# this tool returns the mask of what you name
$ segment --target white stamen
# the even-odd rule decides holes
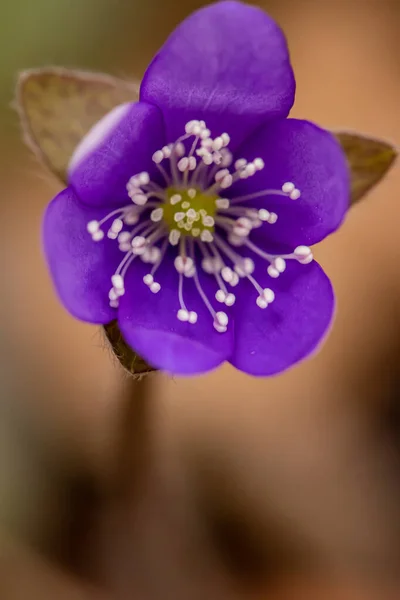
[[[182,309],[182,308],[178,310],[177,315],[178,320],[182,321],[180,322],[185,322],[189,321],[190,312],[186,309]]]
[[[154,281],[154,279],[152,275],[151,274],[147,274],[143,277],[143,281],[146,285],[150,286]]]
[[[142,194],[132,194],[131,197],[132,201],[139,206],[143,206],[146,204],[147,200],[148,199],[146,195]]]
[[[149,286],[151,291],[151,292],[155,294],[159,292],[161,288],[161,286],[158,282],[154,282]]]
[[[287,194],[289,194],[294,191],[295,187],[295,185],[291,182],[285,182],[282,187],[282,191]]]
[[[87,225],[87,231],[91,234],[93,235],[95,233],[99,230],[99,222],[97,221],[90,221]]]
[[[164,159],[164,154],[162,150],[158,150],[153,154],[152,159],[156,164],[160,164]]]
[[[218,209],[228,209],[230,205],[230,201],[227,199],[220,198],[215,201],[215,204]]]
[[[313,254],[310,248],[306,246],[298,246],[294,251],[295,256],[301,264],[308,264],[313,261]]]
[[[175,259],[174,263],[175,267],[178,272],[187,276],[192,276],[194,267],[194,262],[191,258],[186,256],[178,255]]]
[[[225,303],[226,297],[227,296],[225,292],[221,289],[218,289],[215,295],[216,300],[221,303]]]
[[[275,213],[271,212],[268,219],[268,223],[270,224],[274,224],[276,223],[278,219],[278,215]]]
[[[299,199],[301,195],[301,194],[300,190],[296,189],[294,189],[290,194],[290,199],[295,200]]]
[[[101,241],[104,237],[104,232],[101,230],[99,230],[92,234],[92,237],[93,241]]]

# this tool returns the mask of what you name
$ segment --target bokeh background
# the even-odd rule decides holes
[[[337,295],[337,317],[330,337],[316,356],[277,378],[262,380],[250,378],[226,366],[207,376],[180,380],[161,375],[152,378],[153,394],[146,405],[147,434],[134,447],[149,473],[135,489],[135,517],[106,527],[98,544],[89,542],[90,563],[117,598],[170,598],[221,597],[221,590],[264,598],[398,598],[400,565],[400,304],[399,169],[395,167],[386,180],[350,213],[341,231],[319,245],[315,254],[332,279]],[[0,349],[0,598],[52,598],[52,582],[40,570],[67,561],[63,552],[77,529],[88,530],[88,515],[93,516],[90,492],[82,523],[74,513],[88,481],[107,481],[121,401],[129,385],[96,328],[74,321],[57,302],[43,260],[39,238],[43,208],[60,187],[23,145],[18,120],[12,104],[16,73],[28,67],[57,65],[105,72],[139,80],[152,56],[175,25],[190,12],[206,3],[193,0],[3,0],[0,9],[0,218],[1,330]],[[399,100],[400,94],[400,2],[396,0],[267,0],[258,3],[281,24],[288,38],[298,85],[294,116],[311,119],[330,129],[350,129],[397,142],[400,138]],[[89,526],[89,540],[97,526]]]

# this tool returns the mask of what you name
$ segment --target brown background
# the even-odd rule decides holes
[[[378,581],[377,599],[387,597],[383,587],[399,573],[399,468],[394,416],[396,404],[395,380],[400,368],[400,302],[399,171],[396,167],[384,183],[350,213],[342,229],[318,247],[315,254],[334,282],[338,303],[337,316],[331,335],[317,356],[277,378],[256,380],[226,367],[204,377],[176,380],[160,375],[155,379],[151,419],[155,461],[167,482],[155,504],[145,499],[135,539],[142,557],[138,571],[153,570],[168,586],[168,566],[162,566],[169,549],[159,539],[159,505],[182,503],[206,488],[256,518],[267,546],[288,548],[295,551],[318,577],[355,582],[371,591]],[[55,64],[103,71],[140,79],[148,61],[177,22],[204,2],[161,0],[135,1],[91,0],[63,2],[15,0],[0,7],[0,33],[6,47],[0,62],[0,137],[1,217],[0,256],[1,280],[0,523],[8,533],[39,543],[45,528],[53,529],[59,506],[48,464],[79,465],[100,476],[108,462],[114,420],[123,378],[96,328],[74,321],[56,300],[40,251],[40,225],[44,208],[59,187],[22,145],[16,116],[10,107],[15,72],[26,67]],[[258,3],[277,19],[287,34],[298,85],[293,116],[308,118],[330,129],[350,129],[395,141],[400,139],[399,99],[400,95],[400,2],[396,0],[285,0]],[[179,525],[164,535],[185,539],[186,525]],[[283,581],[289,581],[289,568],[283,558]],[[24,597],[19,591],[9,593],[9,599]],[[321,587],[317,597],[329,598]]]

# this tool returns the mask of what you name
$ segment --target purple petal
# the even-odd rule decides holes
[[[217,367],[231,355],[233,346],[233,322],[226,333],[218,333],[213,326],[213,319],[195,289],[193,279],[184,278],[183,296],[188,309],[198,312],[198,320],[196,324],[183,323],[177,319],[177,312],[180,307],[178,299],[178,277],[171,260],[167,257],[154,278],[162,285],[158,294],[153,294],[143,282],[141,277],[151,269],[138,262],[128,273],[125,287],[127,293],[121,298],[118,319],[121,330],[128,344],[153,366],[176,375],[192,375],[206,372]],[[204,275],[200,280],[205,292],[213,302],[216,289],[213,278]]]
[[[72,315],[81,320],[93,323],[105,324],[116,317],[116,311],[109,306],[108,293],[111,287],[111,276],[121,260],[121,253],[116,242],[105,238],[99,242],[94,242],[86,229],[87,223],[92,220],[100,220],[108,210],[86,207],[80,204],[72,188],[66,188],[49,205],[45,214],[43,228],[44,249],[54,285],[63,304]]]
[[[261,157],[265,163],[264,169],[248,179],[236,185],[230,195],[239,196],[269,189],[280,189],[285,182],[292,182],[301,192],[301,197],[296,200],[280,196],[267,196],[260,200],[248,200],[245,206],[263,208],[277,213],[279,219],[274,225],[265,224],[262,231],[267,240],[287,245],[293,249],[299,245],[311,245],[320,241],[339,227],[345,217],[349,204],[349,174],[346,160],[342,149],[332,134],[307,121],[288,119],[275,122],[265,126],[241,147],[237,155],[252,160],[257,157]]]
[[[214,136],[226,131],[232,138],[231,148],[235,146],[262,123],[269,119],[287,116],[294,102],[295,83],[285,38],[277,24],[261,9],[234,1],[216,2],[192,14],[174,31],[148,68],[141,86],[141,99],[156,104],[163,112],[167,130],[168,141],[173,142],[183,133],[185,123],[193,119],[204,119]]]
[[[278,279],[273,280],[267,275],[265,265],[259,261],[254,275],[262,287],[270,287],[275,293],[275,300],[265,309],[260,309],[256,304],[257,292],[249,282],[241,282],[235,306],[235,349],[230,362],[238,369],[254,376],[270,376],[281,372],[298,362],[313,352],[327,331],[332,319],[334,307],[334,297],[331,283],[319,265],[314,261],[308,265],[302,265],[290,261],[286,270]]]
[[[152,176],[156,171],[152,158],[153,153],[165,144],[164,128],[161,113],[158,108],[141,102],[121,105],[115,108],[92,128],[75,151],[69,166],[69,182],[84,203],[94,206],[118,206],[129,200],[126,189],[126,184],[131,177],[143,171],[148,171]]]

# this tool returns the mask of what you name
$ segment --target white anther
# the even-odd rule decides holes
[[[171,245],[176,246],[178,243],[181,236],[181,232],[178,230],[174,229],[170,231],[169,237],[169,241]]]
[[[155,294],[159,292],[161,288],[161,286],[158,282],[154,282],[149,286],[151,291],[151,292]]]
[[[181,141],[174,146],[174,151],[177,156],[182,157],[185,155],[185,147],[183,143]]]
[[[273,291],[269,288],[265,288],[257,299],[256,302],[259,307],[264,309],[265,308],[271,303],[275,300],[275,295]]]
[[[179,211],[174,214],[174,221],[177,222],[178,222],[185,218],[185,216],[186,216],[184,212]]]
[[[222,181],[226,176],[230,175],[229,170],[227,169],[222,169],[218,171],[217,172],[215,175],[215,182],[217,183]]]
[[[210,153],[206,154],[202,157],[203,162],[206,166],[210,166],[213,162],[213,155]]]
[[[199,121],[197,120],[192,120],[188,122],[187,122],[185,126],[185,131],[187,134],[191,134],[193,131],[194,127],[199,126]]]
[[[222,149],[224,146],[224,141],[222,137],[222,136],[214,139],[213,142],[212,147],[214,151],[218,151]]]
[[[222,289],[218,289],[215,295],[216,300],[221,303],[225,303],[225,302],[227,295]]]
[[[201,233],[200,237],[203,242],[207,242],[209,243],[213,242],[214,238],[212,234],[209,230],[203,230]]]
[[[202,222],[204,226],[209,227],[213,227],[215,223],[214,218],[209,215],[208,215],[204,217],[203,218]]]
[[[271,212],[268,219],[268,223],[270,224],[274,224],[276,223],[278,219],[278,215],[275,213]]]
[[[230,293],[228,293],[225,299],[225,305],[229,307],[233,305],[235,303],[236,297],[234,294]]]
[[[254,175],[256,171],[256,167],[255,167],[254,163],[249,163],[245,169],[244,168],[244,172],[246,176],[245,179]],[[242,174],[241,175],[242,177]]]
[[[222,189],[226,189],[230,187],[231,186],[233,182],[233,178],[231,174],[227,175],[220,181],[220,186]]]
[[[223,142],[223,146],[226,147],[228,146],[230,142],[230,138],[229,134],[225,133],[222,133],[220,137],[221,137]]]
[[[232,278],[233,279],[229,282],[230,286],[235,287],[239,284],[239,275],[235,272],[234,271]]]
[[[130,241],[131,234],[129,232],[125,231],[123,232],[121,232],[118,237],[118,242],[121,243],[125,243],[129,241]]]
[[[176,256],[176,257],[174,261],[174,265],[178,273],[184,274],[185,275],[191,272],[193,268],[194,264],[193,259],[189,257],[180,255]]]
[[[132,201],[136,204],[140,206],[142,206],[146,204],[147,200],[147,196],[143,194],[133,194],[131,197]]]
[[[280,274],[278,270],[272,265],[269,265],[267,269],[268,274],[273,278],[278,278]]]
[[[201,131],[200,138],[203,140],[209,139],[211,134],[211,131],[208,129],[204,129]]]
[[[188,197],[192,199],[196,197],[197,192],[195,188],[189,188],[187,191],[187,193]]]
[[[126,213],[123,220],[128,225],[132,225],[136,224],[139,220],[140,217],[139,216],[135,210],[129,211],[131,212]]]
[[[268,303],[261,295],[259,296],[258,296],[256,300],[256,304],[257,304],[259,308],[264,309],[268,307]]]
[[[118,294],[117,294],[115,289],[113,288],[111,288],[109,292],[109,300],[114,301],[116,301],[118,298]]]
[[[247,160],[245,159],[237,159],[234,165],[236,171],[238,171],[244,168],[247,164]]]
[[[170,158],[172,151],[172,147],[170,146],[164,146],[162,149],[162,151],[164,158]]]
[[[202,231],[198,228],[193,228],[191,232],[192,236],[195,237],[199,237],[201,232]]]
[[[92,234],[92,235],[98,231],[99,229],[99,222],[94,220],[92,221],[90,221],[87,225],[87,229],[88,233]]]
[[[189,161],[188,157],[183,157],[178,161],[177,166],[179,170],[179,171],[184,172],[188,170],[189,170]]]
[[[286,268],[286,264],[285,260],[281,257],[276,257],[278,258],[275,258],[272,264],[279,273],[283,273],[284,272]]]
[[[120,290],[124,288],[124,280],[122,276],[118,274],[114,274],[111,278],[111,281],[115,289],[116,290]]]
[[[197,163],[196,159],[194,156],[190,156],[188,160],[188,167],[189,171],[193,171],[196,169]]]
[[[285,193],[290,194],[295,188],[294,184],[291,182],[285,182],[282,187],[282,191]]]
[[[232,163],[233,157],[232,153],[228,150],[227,149],[223,149],[221,152],[222,156],[221,166],[226,167],[230,166]]]
[[[294,250],[294,254],[299,262],[302,264],[308,264],[313,261],[313,254],[310,248],[306,246],[299,246]]]
[[[101,241],[104,237],[104,233],[102,230],[98,230],[92,234],[92,237],[93,241]]]
[[[150,286],[154,281],[154,280],[153,276],[149,273],[150,274],[146,274],[143,278],[143,282],[147,285]]]
[[[189,321],[189,316],[190,314],[188,310],[182,308],[178,310],[177,315],[178,320],[182,321],[180,322],[185,322]]]
[[[146,238],[142,236],[137,236],[133,238],[131,243],[132,249],[133,254],[138,255],[143,254],[146,249]]]
[[[153,154],[152,159],[154,163],[159,164],[164,160],[164,153],[162,150],[158,150]]]
[[[190,311],[189,314],[189,318],[188,320],[190,324],[195,324],[197,322],[198,318],[198,314],[194,311]]]
[[[230,204],[230,203],[229,199],[218,198],[215,202],[216,207],[219,209],[225,209],[229,208]]]
[[[183,197],[179,194],[175,194],[171,196],[170,200],[170,204],[173,205],[177,204],[177,203],[181,202],[182,198]]]
[[[229,283],[233,280],[234,276],[234,273],[230,267],[225,267],[227,266],[223,267],[221,271],[221,275],[224,281],[228,283]]]
[[[115,219],[112,224],[111,229],[112,232],[117,234],[122,230],[123,226],[123,221],[120,219]]]
[[[161,207],[154,209],[151,213],[150,217],[153,222],[158,222],[162,220],[163,215],[164,211],[162,207]]]
[[[299,199],[301,195],[301,194],[300,190],[296,189],[294,189],[290,194],[290,199],[295,200]]]
[[[118,308],[119,306],[119,301],[117,300],[113,301],[115,300],[110,300],[109,304],[110,306],[110,307],[114,308]]]
[[[264,209],[260,209],[258,212],[258,218],[262,221],[268,222],[270,217],[270,213],[268,210]]]
[[[235,236],[242,237],[247,237],[249,234],[252,228],[252,224],[251,220],[245,217],[240,217],[235,223],[232,231]]]
[[[182,209],[184,209],[185,210],[190,208],[190,203],[188,201],[184,201],[183,203],[182,201]]]
[[[258,171],[262,170],[265,166],[264,160],[260,158],[256,158],[253,162],[253,164],[255,167],[257,171]]]
[[[229,320],[227,315],[224,312],[220,311],[216,313],[213,325],[214,325],[214,327],[217,331],[222,333],[226,331]]]
[[[235,264],[234,269],[237,274],[241,277],[245,277],[250,274],[253,273],[255,267],[254,262],[251,258],[245,258],[240,261],[240,263]]]

